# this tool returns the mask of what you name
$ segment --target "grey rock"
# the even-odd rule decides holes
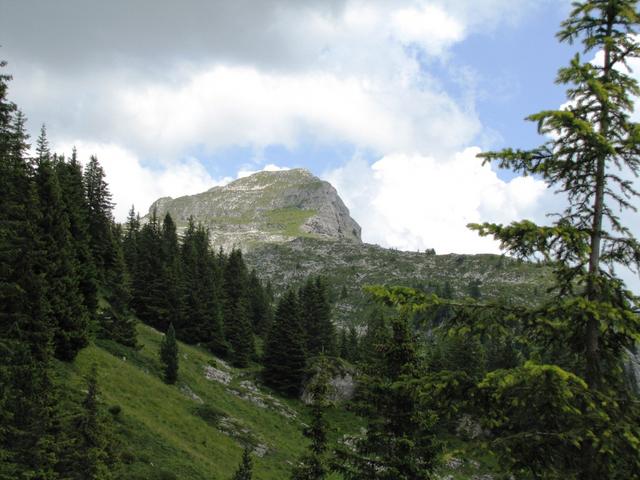
[[[169,212],[180,231],[187,227],[189,217],[193,216],[196,222],[201,222],[209,229],[212,244],[228,250],[234,246],[249,250],[255,243],[268,242],[284,242],[299,237],[308,237],[361,242],[361,228],[350,216],[347,208],[332,185],[314,176],[304,168],[276,172],[260,172],[237,180],[225,186],[219,186],[202,193],[177,198],[163,197],[153,203],[143,221],[147,221],[154,210],[160,220]]]

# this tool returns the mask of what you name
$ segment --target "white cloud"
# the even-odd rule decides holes
[[[497,243],[490,239],[480,237],[466,227],[467,223],[490,221],[506,223],[517,219],[535,217],[538,204],[547,193],[544,182],[528,177],[518,177],[508,182],[499,179],[489,165],[482,166],[482,162],[476,158],[479,148],[468,148],[449,157],[439,158],[417,155],[389,154],[370,166],[364,161],[355,159],[344,167],[327,173],[324,177],[334,184],[343,197],[353,216],[362,225],[364,241],[407,250],[434,248],[439,253],[475,253],[500,252]]]
[[[252,175],[261,171],[271,172],[289,170],[289,167],[283,167],[273,164],[266,164],[262,169],[258,170],[253,170],[249,168],[245,167],[240,169],[237,174],[237,178],[243,178]]]
[[[431,4],[427,4],[419,8],[405,8],[395,11],[391,17],[393,30],[398,39],[404,43],[416,43],[425,49],[430,55],[440,55],[450,46],[462,40],[465,36],[465,26],[459,21],[451,16],[441,7]]]
[[[118,144],[144,159],[181,157],[196,143],[210,151],[229,146],[297,145],[306,139],[325,144],[344,142],[382,154],[398,151],[439,153],[461,149],[481,132],[472,96],[458,101],[445,92],[439,82],[421,68],[408,44],[419,46],[427,56],[438,59],[470,33],[493,28],[547,0],[424,1],[420,0],[335,0],[331,2],[246,2],[209,2],[190,0],[183,6],[154,5],[154,16],[148,17],[150,0],[123,9],[121,0],[114,0],[103,8],[98,31],[92,21],[66,23],[81,16],[91,18],[94,13],[78,0],[60,8],[30,9],[28,5],[35,0],[25,0],[7,8],[0,25],[7,32],[6,49],[16,79],[11,95],[34,123],[47,122],[52,140],[69,141],[80,137],[84,142]],[[60,68],[60,51],[66,51],[64,68]],[[131,27],[140,23],[145,29]]]

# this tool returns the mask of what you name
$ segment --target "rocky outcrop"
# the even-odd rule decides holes
[[[347,241],[361,243],[361,227],[351,218],[348,210],[332,185],[314,176],[304,168],[273,172],[260,172],[199,194],[175,198],[163,197],[152,204],[149,214],[155,210],[160,219],[169,212],[180,230],[185,228],[191,216],[209,229],[213,245],[228,249],[235,245],[247,250],[257,243],[286,241],[302,237]]]

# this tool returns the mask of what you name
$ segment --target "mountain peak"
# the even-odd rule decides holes
[[[237,245],[247,249],[256,243],[288,241],[300,237],[307,237],[361,242],[359,225],[350,217],[349,212],[333,186],[315,176],[309,170],[298,168],[287,170],[258,172],[236,180],[224,186],[216,186],[205,192],[177,198],[164,197],[153,203],[149,211],[156,209],[159,219],[169,212],[180,230],[186,227],[189,217],[193,216],[196,222],[202,222],[209,230],[213,244],[227,249]]]

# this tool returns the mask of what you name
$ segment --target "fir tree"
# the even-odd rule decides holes
[[[264,336],[267,332],[273,316],[272,308],[270,299],[255,270],[252,270],[249,276],[248,294],[249,298],[249,306],[252,328],[255,333],[259,335]]]
[[[282,297],[278,303],[273,323],[265,345],[265,352],[263,362],[264,367],[263,376],[265,383],[282,393],[292,397],[297,396],[300,392],[306,369],[306,356],[303,331],[301,323],[302,314],[297,296],[293,290],[289,290]]]
[[[94,262],[100,279],[104,280],[106,272],[111,266],[115,258],[112,248],[111,227],[113,219],[112,211],[113,207],[112,199],[105,177],[105,173],[96,156],[91,156],[84,172],[84,181],[86,198],[89,209],[89,215],[88,230]]]
[[[304,434],[311,442],[308,453],[303,455],[291,476],[291,480],[323,480],[328,474],[329,470],[326,457],[327,447],[327,432],[328,428],[325,413],[329,405],[329,386],[328,363],[325,357],[321,356],[316,367],[317,372],[307,388],[311,398],[310,408],[311,412],[311,424],[304,430]]]
[[[181,311],[181,295],[180,286],[182,282],[182,276],[176,227],[171,215],[167,212],[164,218],[161,231],[161,251],[163,264],[164,296],[168,312],[168,320],[171,322],[177,322]]]
[[[564,22],[557,38],[570,43],[582,39],[585,52],[602,52],[596,62],[585,62],[576,54],[568,67],[559,70],[558,83],[567,85],[568,103],[559,110],[547,110],[529,117],[548,140],[543,146],[527,151],[510,149],[483,154],[485,161],[497,161],[498,165],[526,175],[539,175],[569,199],[569,206],[546,227],[524,220],[507,226],[491,224],[471,225],[478,233],[495,237],[506,251],[521,258],[543,259],[554,269],[555,281],[547,301],[542,306],[491,304],[479,304],[474,301],[447,301],[398,288],[379,292],[384,300],[417,310],[446,304],[457,310],[448,324],[471,333],[506,330],[516,324],[519,331],[518,339],[526,345],[524,363],[489,372],[468,397],[477,399],[473,405],[496,440],[492,446],[510,475],[525,478],[578,478],[587,480],[637,478],[640,471],[640,458],[637,454],[640,437],[638,405],[623,376],[624,349],[633,349],[640,334],[637,300],[615,274],[615,265],[639,267],[640,247],[615,210],[634,209],[633,200],[638,196],[627,176],[640,174],[640,127],[630,119],[634,98],[640,94],[640,88],[625,68],[629,60],[640,56],[637,34],[639,20],[636,0],[591,0],[574,2],[571,16]]]
[[[315,279],[309,278],[300,291],[300,300],[303,313],[308,353],[313,356],[323,352],[329,355],[336,355],[336,333],[331,317],[331,309],[328,298],[327,285],[320,277]]]
[[[170,323],[177,319],[171,317],[174,310],[167,299],[166,290],[168,281],[167,276],[167,270],[162,253],[162,235],[155,209],[151,215],[149,221],[142,227],[138,240],[138,257],[132,283],[132,290],[133,296],[131,304],[136,313],[141,320],[159,330],[166,331]]]
[[[118,460],[115,450],[115,444],[108,422],[99,406],[98,400],[99,392],[96,366],[94,364],[87,378],[87,392],[81,406],[81,411],[72,421],[73,425],[70,444],[68,446],[69,450],[65,456],[64,461],[58,468],[63,478],[82,480],[86,479],[107,480],[114,478],[114,472],[118,466]]]
[[[385,344],[381,345],[376,360],[367,366],[365,374],[361,380],[361,389],[357,409],[367,422],[366,435],[355,442],[355,452],[346,446],[338,449],[334,468],[349,480],[414,480],[435,478],[434,472],[439,452],[434,433],[435,417],[432,412],[425,410],[419,402],[419,392],[416,381],[420,373],[420,361],[416,353],[416,347],[407,323],[405,314],[392,318],[390,336]]]
[[[180,338],[189,343],[202,343],[214,353],[223,356],[228,353],[229,347],[225,339],[223,327],[223,311],[222,268],[211,250],[208,233],[202,225],[196,226],[192,218],[190,218],[180,249],[180,253],[182,277],[182,311],[180,315],[180,331],[184,330]]]
[[[252,469],[251,450],[249,446],[245,446],[243,453],[242,460],[232,478],[232,480],[252,480]]]
[[[130,280],[125,263],[119,226],[113,225],[112,239],[114,243],[112,247],[115,256],[111,267],[108,271],[106,282],[107,288],[105,295],[108,302],[108,307],[100,313],[99,323],[100,327],[99,335],[104,338],[108,338],[126,346],[137,347],[137,339],[136,322],[130,310],[131,294]]]
[[[250,359],[255,352],[249,307],[248,284],[248,273],[240,250],[234,249],[230,254],[226,262],[224,270],[224,293],[225,297],[224,308],[224,330],[226,338],[232,349],[232,360],[235,365],[241,367],[246,367]]]
[[[70,161],[60,161],[55,164],[56,175],[59,181],[61,196],[69,223],[72,244],[71,248],[75,256],[77,266],[76,270],[79,277],[79,287],[84,299],[84,303],[91,319],[95,317],[97,308],[97,275],[91,249],[91,243],[88,231],[89,215],[89,209],[85,194],[85,189],[82,168],[77,158],[77,152],[74,147]]]
[[[137,214],[133,205],[129,211],[125,227],[122,245],[123,254],[130,277],[134,275],[137,267],[138,253],[138,237],[140,233],[140,219],[139,214]]]
[[[3,360],[0,364],[0,472],[6,478],[24,479],[29,478],[54,479],[55,475],[53,470],[56,460],[54,426],[58,415],[56,397],[51,378],[52,330],[45,293],[46,289],[42,267],[45,262],[39,236],[39,212],[35,185],[32,181],[32,170],[26,159],[28,148],[24,119],[14,104],[7,99],[7,89],[10,76],[0,73],[0,203],[2,207],[0,211],[0,351]],[[0,62],[0,68],[5,68],[5,62]]]
[[[163,367],[164,376],[163,377],[166,384],[176,384],[178,373],[178,347],[175,334],[175,331],[172,324],[170,324],[166,334],[163,338],[160,349],[160,357]]]
[[[74,253],[69,221],[62,198],[62,194],[53,162],[47,146],[46,131],[43,125],[37,144],[37,166],[36,181],[40,211],[39,227],[42,241],[46,246],[46,254],[43,265],[45,272],[47,298],[50,308],[49,312],[54,329],[54,344],[56,358],[68,361],[73,360],[80,349],[88,344],[89,322],[89,313],[80,289],[80,268]]]

